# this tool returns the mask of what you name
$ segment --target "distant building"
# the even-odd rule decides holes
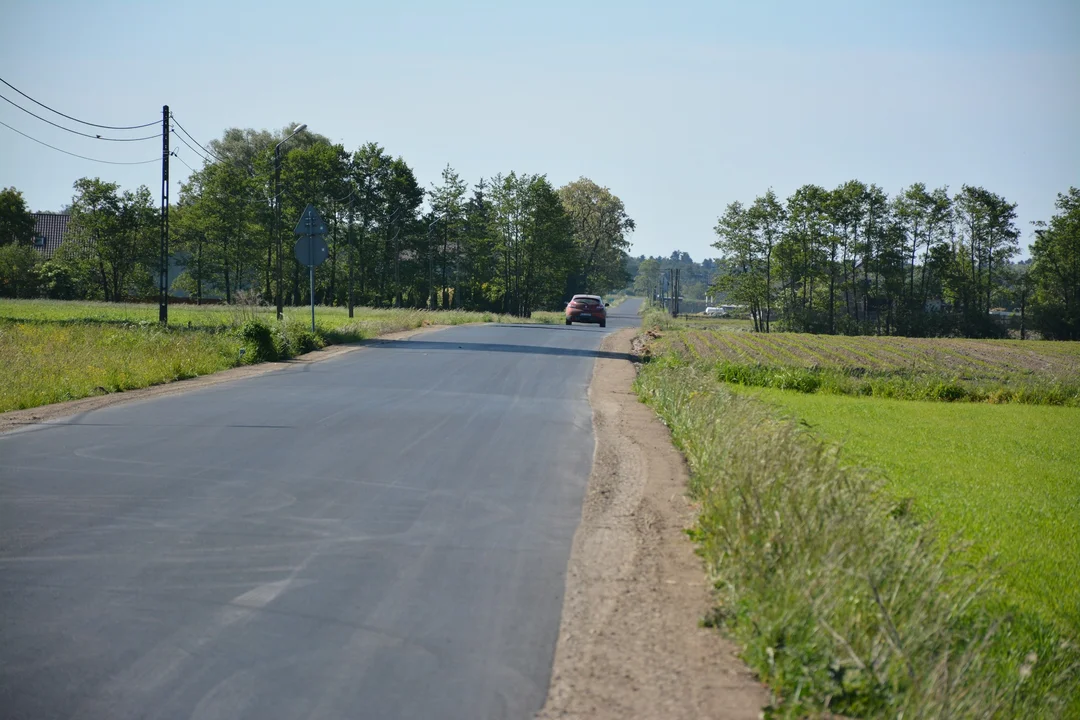
[[[39,213],[32,213],[35,223],[33,245],[45,258],[50,258],[67,238],[67,232],[71,216],[67,214]]]

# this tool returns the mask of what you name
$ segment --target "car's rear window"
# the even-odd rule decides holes
[[[574,301],[581,304],[592,306],[599,305],[600,302],[597,298],[579,297],[574,299]]]

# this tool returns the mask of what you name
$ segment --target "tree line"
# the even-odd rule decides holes
[[[688,253],[676,249],[667,257],[642,255],[631,260],[627,268],[632,268],[634,276],[632,292],[646,297],[658,295],[661,290],[667,289],[664,277],[670,270],[677,269],[680,273],[680,293],[686,300],[705,301],[719,266],[714,259],[706,258],[699,263],[694,261]]]
[[[605,293],[627,285],[626,262],[633,222],[619,197],[586,177],[556,189],[544,175],[510,172],[469,184],[448,165],[437,182],[425,190],[404,158],[393,156],[376,143],[368,143],[351,152],[312,131],[296,134],[282,147],[279,182],[274,182],[274,147],[291,133],[233,128],[208,145],[209,158],[181,185],[178,202],[170,208],[170,251],[182,271],[171,286],[200,302],[211,298],[234,302],[240,290],[272,300],[278,291],[274,201],[280,202],[284,300],[297,306],[309,302],[307,271],[293,256],[293,228],[306,205],[313,204],[327,220],[329,259],[316,269],[315,301],[323,305],[489,310],[527,317],[535,309],[559,307],[572,292]],[[68,229],[70,239],[47,262],[27,251],[33,229],[0,226],[0,243],[17,248],[18,267],[0,261],[0,292],[6,295],[119,300],[153,297],[158,269],[159,213],[146,186],[130,192],[95,177],[75,182]],[[26,209],[18,191],[8,189],[0,213],[25,223]]]
[[[965,185],[956,193],[915,183],[891,198],[879,186],[852,180],[832,190],[806,184],[782,202],[771,189],[748,205],[730,202],[714,229],[722,257],[714,288],[749,308],[756,329],[767,333],[771,328],[813,333],[996,336],[1006,331],[990,312],[1000,309],[1017,310],[1022,322],[1051,338],[1080,339],[1080,190],[1073,188],[1057,198],[1058,213],[1048,222],[1036,222],[1030,262],[1016,263],[1021,233],[1016,224],[1016,204],[984,188]]]

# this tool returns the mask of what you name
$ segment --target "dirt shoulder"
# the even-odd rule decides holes
[[[666,718],[759,718],[768,695],[736,654],[737,648],[715,631],[698,626],[711,604],[701,563],[683,530],[693,524],[694,510],[686,497],[688,475],[684,460],[672,444],[668,430],[631,390],[636,370],[630,361],[598,358],[589,391],[596,441],[594,464],[568,567],[566,592],[549,696],[538,718]],[[611,353],[630,353],[635,330],[624,330],[607,337],[601,349]]]
[[[431,325],[416,329],[386,334],[365,342],[334,345],[280,362],[268,362],[234,368],[195,378],[170,382],[141,389],[96,396],[60,403],[0,413],[0,433],[8,432],[22,427],[44,423],[70,416],[85,413],[123,403],[183,393],[218,384],[266,374],[297,365],[318,362],[362,349],[379,340],[404,340],[428,332],[445,329],[452,326]]]

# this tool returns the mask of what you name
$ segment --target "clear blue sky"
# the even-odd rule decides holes
[[[951,0],[768,2],[438,2],[401,0],[394,2],[152,2],[11,0],[0,6],[0,76],[36,98],[67,113],[97,123],[124,125],[154,120],[166,102],[183,125],[204,143],[229,127],[277,128],[296,120],[352,149],[372,140],[408,161],[428,188],[448,162],[470,181],[511,170],[544,173],[557,185],[586,175],[619,195],[638,224],[633,253],[655,255],[682,249],[698,260],[714,255],[712,226],[728,201],[750,201],[771,186],[784,198],[805,182],[831,187],[852,178],[880,184],[891,194],[917,180],[932,186],[982,185],[1018,203],[1025,248],[1030,239],[1030,221],[1051,215],[1055,194],[1080,183],[1080,3],[1076,0]],[[88,174],[158,192],[160,167],[99,165],[58,154],[0,127],[0,185],[22,189],[32,209],[58,209],[70,200],[75,179]],[[109,143],[85,139],[51,128],[0,101],[0,120],[65,150],[111,160],[145,160],[161,155],[154,143]],[[174,197],[188,169],[173,162]],[[180,145],[181,158],[195,166],[193,154]]]

